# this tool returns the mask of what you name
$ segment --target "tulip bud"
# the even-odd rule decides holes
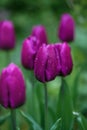
[[[32,35],[39,39],[41,44],[45,43],[46,45],[48,43],[46,31],[44,26],[40,25],[36,26],[35,25],[32,29]]]
[[[67,44],[69,43],[64,42],[66,43],[60,44],[55,44],[55,47],[59,53],[60,59],[61,69],[60,74],[57,75],[60,75],[65,76],[71,73],[73,66],[72,58],[71,53],[71,49],[69,45]]]
[[[10,21],[4,21],[1,23],[0,30],[0,49],[8,50],[9,49],[13,49],[15,46],[15,32],[13,23]]]
[[[75,29],[75,25],[74,20],[70,14],[64,14],[61,16],[60,23],[58,33],[58,35],[60,39],[60,40],[64,41],[69,42],[74,40],[74,35],[75,31],[74,33]]]
[[[49,81],[54,79],[58,73],[59,71],[60,73],[60,61],[58,61],[59,59],[58,55],[56,55],[56,51],[54,45],[47,45],[43,44],[39,49],[36,56],[35,60],[34,71],[36,77],[39,81],[44,82]],[[58,66],[59,63],[59,68]]]
[[[39,39],[38,41],[37,38],[32,36],[31,36],[27,38],[26,38],[23,43],[21,57],[21,61],[23,66],[27,69],[33,69],[34,67],[34,62],[37,51],[40,45]]]
[[[15,108],[21,106],[23,103],[24,105],[25,99],[25,84],[23,76],[21,71],[18,67],[18,66],[12,63],[10,65],[3,69],[0,77],[0,104],[4,106],[6,108]]]

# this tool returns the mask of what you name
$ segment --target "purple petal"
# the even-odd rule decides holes
[[[45,69],[46,73],[46,80],[49,81],[54,79],[60,71],[60,66],[59,55],[56,54],[55,46],[53,45],[48,45],[47,48],[48,56],[46,66],[46,71]]]
[[[11,63],[9,66],[3,69],[1,74],[0,81],[0,102],[4,107],[9,108],[7,107],[14,108],[18,107],[23,104],[24,104],[25,100],[25,85],[24,78],[20,69],[15,64]]]
[[[47,58],[47,49],[45,44],[43,44],[39,49],[35,59],[34,72],[37,79],[42,82],[45,82],[45,69]]]
[[[61,17],[59,28],[58,34],[59,38],[63,41],[70,42],[68,41],[73,41],[74,40],[75,32],[75,23],[71,15],[67,14],[63,14]]]
[[[41,25],[37,25],[36,27],[35,25],[32,29],[32,35],[39,39],[40,41],[41,46],[43,43],[46,44],[48,43],[46,31],[45,27]]]
[[[1,25],[0,32],[0,48],[3,49],[11,49],[15,47],[15,38],[16,40],[15,36],[15,32],[13,23],[10,21],[3,21]]]
[[[66,76],[67,75],[71,73],[73,66],[72,58],[71,54],[71,50],[68,44],[67,43],[63,43],[61,49],[60,53],[61,61],[62,71],[62,75]]]

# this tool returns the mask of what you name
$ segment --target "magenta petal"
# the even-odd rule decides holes
[[[31,46],[32,46],[29,40],[27,39],[26,39],[23,44],[22,48],[22,52],[21,57],[22,65],[26,68],[34,69],[33,68],[34,65],[33,64],[35,52],[33,50]]]
[[[26,90],[24,79],[21,71],[18,67],[18,66],[12,63],[9,65],[9,66],[3,69],[1,74],[0,81],[0,102],[4,107],[9,108],[7,107],[11,108],[15,108],[18,107],[23,104],[24,104],[25,100],[25,88]]]
[[[61,61],[62,70],[60,71],[62,71],[62,75],[66,76],[67,75],[71,73],[73,66],[72,58],[71,54],[71,50],[68,44],[67,43],[63,43],[61,49],[60,53]]]
[[[46,44],[42,45],[42,48],[41,46],[36,56],[34,69],[35,75],[38,80],[42,82],[50,81],[54,79],[58,74],[59,72],[60,74],[60,64],[59,57],[56,53],[56,49],[55,49],[54,45],[50,44],[52,45],[44,45]],[[58,65],[59,63],[59,67]]]
[[[35,25],[32,29],[32,35],[39,39],[40,41],[41,46],[43,43],[46,44],[48,43],[46,31],[45,27],[41,25],[37,25],[36,27]]]
[[[60,71],[60,62],[58,58],[58,54],[57,56],[56,51],[54,45],[48,45],[47,48],[48,56],[46,66],[46,71],[45,69],[46,73],[46,80],[49,81],[54,79]],[[59,65],[59,66],[58,67],[58,65]]]
[[[39,40],[36,39],[36,37],[31,37],[33,36],[30,37],[25,39],[23,43],[21,55],[21,61],[23,66],[27,69],[33,69],[34,67],[34,62],[36,54],[39,48],[39,43],[40,45]]]
[[[64,42],[66,43],[56,43],[55,46],[56,52],[59,57],[58,56],[60,63],[60,72],[57,74],[61,76],[66,76],[71,73],[73,67],[73,63],[71,53],[71,49],[69,45],[67,44],[69,43]],[[58,66],[59,68],[59,63]]]
[[[20,84],[19,79],[15,78],[17,77],[11,77],[10,75],[7,79],[8,91],[8,96],[9,100],[8,104],[9,102],[8,107],[15,108],[22,105],[23,103],[24,105],[25,99],[25,86],[22,85],[22,79]]]
[[[61,18],[58,30],[58,34],[59,38],[63,41],[69,42],[74,40],[75,32],[75,24],[74,20],[70,14],[63,14],[61,17]]]
[[[47,49],[45,44],[43,44],[39,49],[35,59],[34,72],[37,79],[42,82],[45,82],[45,69],[47,58]]]
[[[15,36],[16,38],[15,33],[14,26],[12,22],[10,21],[3,21],[0,27],[0,49],[13,49],[15,46],[15,38],[16,40]]]

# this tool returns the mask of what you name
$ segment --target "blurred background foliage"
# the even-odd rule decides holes
[[[24,70],[21,64],[20,60],[21,46],[24,39],[25,38],[31,33],[32,27],[33,26],[38,24],[42,24],[46,27],[49,43],[59,42],[57,35],[58,26],[60,18],[61,15],[66,12],[71,14],[72,15],[74,19],[76,24],[75,39],[70,45],[72,49],[72,53],[74,64],[73,73],[65,78],[68,84],[71,91],[72,98],[76,108],[76,110],[80,111],[86,118],[87,116],[87,0],[0,0],[0,20],[9,19],[7,20],[12,20],[15,26],[16,34],[16,46],[15,50],[11,51],[10,54],[10,61],[15,63],[19,65],[22,69],[25,75],[26,82],[27,86],[30,86],[30,83],[28,82],[29,78],[28,78],[31,74],[31,72],[29,71]],[[58,76],[55,80],[48,83],[49,103],[49,114],[50,112],[54,114],[55,109],[57,105],[56,102],[58,100],[58,96],[59,90],[61,84],[61,80]],[[6,52],[0,51],[0,72],[2,68],[6,66],[8,58],[8,56]],[[29,111],[29,113],[33,110],[30,107],[32,103],[31,100],[31,95],[29,94],[28,96],[28,92],[31,91],[31,88],[26,88],[28,89],[27,94],[27,100],[24,108],[22,108],[26,111]],[[36,103],[34,107],[37,114],[35,115],[37,116],[35,120],[36,120],[40,122],[40,113],[39,103],[37,102],[39,98],[38,95],[35,95],[35,101]],[[43,98],[42,90],[43,91],[42,87],[43,85],[35,80],[36,82],[36,90],[41,97]],[[27,130],[27,126],[25,121],[22,119],[21,125],[25,124]],[[49,116],[50,122],[52,122],[53,118]],[[43,105],[43,100],[42,102],[40,101]],[[51,108],[55,106],[55,108]],[[22,128],[23,130],[26,128]],[[52,123],[49,124],[52,125]],[[5,127],[4,130],[6,129]]]

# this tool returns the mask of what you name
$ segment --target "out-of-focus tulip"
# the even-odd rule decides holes
[[[65,42],[62,44],[55,44],[55,47],[56,49],[59,53],[60,59],[61,69],[60,74],[57,75],[59,75],[66,76],[71,73],[73,67],[73,63],[71,53],[71,49],[69,45],[67,45],[69,44]]]
[[[19,67],[13,63],[10,64],[10,65],[3,69],[0,77],[0,104],[4,106],[6,108],[15,108],[21,106],[23,103],[24,105],[25,99],[25,91],[26,87],[25,89],[25,84],[24,80],[23,75]]]
[[[15,39],[16,39],[14,27],[13,23],[10,21],[4,20],[6,21],[1,22],[0,29],[0,49],[9,50],[14,48],[15,46]]]
[[[34,62],[36,55],[37,52],[40,46],[41,46],[39,41],[36,37],[32,36],[31,36],[27,38],[26,38],[23,43],[21,55],[21,61],[23,66],[27,69],[33,69],[34,67]]]
[[[48,43],[46,31],[45,27],[41,25],[36,25],[38,26],[34,26],[32,29],[32,35],[39,39],[41,44],[44,44],[42,43],[47,44]]]
[[[75,32],[75,24],[74,20],[71,15],[66,13],[67,14],[63,14],[61,17],[59,26],[58,31],[58,33],[59,39],[65,42],[69,42],[74,40]]]
[[[35,60],[34,72],[36,77],[39,81],[44,82],[48,81],[53,80],[60,71],[60,64],[59,57],[60,56],[56,55],[56,51],[54,45],[47,45],[43,44],[39,49],[37,54]]]

